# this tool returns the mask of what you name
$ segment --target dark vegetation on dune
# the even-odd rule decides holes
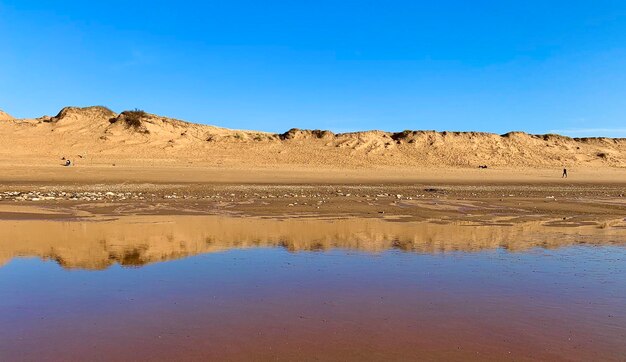
[[[327,137],[334,136],[333,132],[326,130],[321,130],[317,129],[313,130],[304,130],[296,128],[293,128],[288,131],[284,133],[278,135],[279,139],[284,140],[294,139],[301,135],[312,135],[313,137],[321,139]]]
[[[112,123],[123,122],[127,128],[132,128],[137,131],[144,133],[150,133],[146,128],[142,129],[143,122],[149,115],[144,111],[139,109],[130,110],[124,111],[117,116],[110,119],[109,121]]]

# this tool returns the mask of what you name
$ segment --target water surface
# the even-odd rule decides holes
[[[212,217],[130,218],[106,221],[5,221],[0,229],[0,341],[0,360],[286,360],[404,360],[408,359],[487,360],[622,360],[626,359],[626,237],[623,229],[571,228],[545,228],[535,224],[490,227],[459,224],[443,225],[402,223],[374,220],[273,220]]]

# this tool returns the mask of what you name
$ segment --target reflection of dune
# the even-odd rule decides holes
[[[251,218],[234,218],[215,216],[128,216],[117,220],[96,222],[68,221],[0,221],[0,266],[17,256],[33,256],[54,260],[67,268],[103,269],[116,263],[126,266],[139,266],[149,263],[176,259],[198,254],[237,248],[264,247],[283,247],[291,251],[322,250],[337,248],[376,252],[392,249],[426,253],[454,251],[477,251],[486,249],[503,248],[514,251],[538,247],[550,248],[584,243],[603,244],[626,244],[626,230],[622,228],[572,227],[546,227],[537,222],[516,224],[512,226],[474,226],[460,223],[445,225],[438,224],[389,222],[377,219],[318,220],[305,219],[273,220]]]

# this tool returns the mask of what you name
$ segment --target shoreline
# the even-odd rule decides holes
[[[306,184],[334,185],[339,184],[396,184],[400,185],[433,183],[437,184],[470,185],[560,184],[565,185],[576,184],[599,185],[613,184],[626,186],[626,168],[604,168],[578,167],[568,168],[569,178],[561,178],[562,168],[491,168],[487,169],[465,168],[378,167],[362,168],[352,167],[338,168],[305,167],[290,165],[282,165],[259,167],[226,167],[194,165],[181,166],[151,165],[82,165],[67,167],[55,165],[4,164],[0,162],[0,167],[3,171],[0,177],[0,188],[17,184],[78,183],[94,184],[103,183],[139,183],[184,184],[200,183],[213,184],[261,184],[265,185]]]
[[[392,219],[396,221],[424,221],[440,223],[471,222],[478,224],[510,224],[537,221],[550,225],[603,225],[626,220],[626,193],[622,185],[526,185],[522,184],[490,185],[436,185],[431,184],[413,185],[309,185],[181,184],[124,183],[116,184],[73,184],[22,185],[2,186],[0,190],[0,220],[19,219],[22,214],[36,220],[38,213],[47,219],[55,219],[55,214],[64,215],[60,218],[120,217],[130,215],[228,215],[240,217],[293,218],[363,218]]]

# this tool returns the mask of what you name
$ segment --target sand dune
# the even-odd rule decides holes
[[[13,120],[14,118],[10,115],[0,109],[0,121],[4,121]]]
[[[626,139],[598,138],[572,138],[556,135],[533,135],[515,131],[502,135],[473,132],[406,131],[398,132],[369,131],[335,134],[329,131],[292,129],[282,134],[252,131],[234,130],[186,122],[152,114],[115,113],[104,107],[66,107],[53,117],[46,116],[35,119],[15,119],[0,111],[0,158],[4,163],[18,159],[20,163],[53,165],[60,157],[71,157],[84,164],[94,165],[115,163],[164,165],[190,163],[217,166],[257,167],[281,165],[336,167],[415,166],[420,167],[476,167],[480,165],[511,167],[626,167]],[[138,122],[133,125],[132,118],[138,118]]]

